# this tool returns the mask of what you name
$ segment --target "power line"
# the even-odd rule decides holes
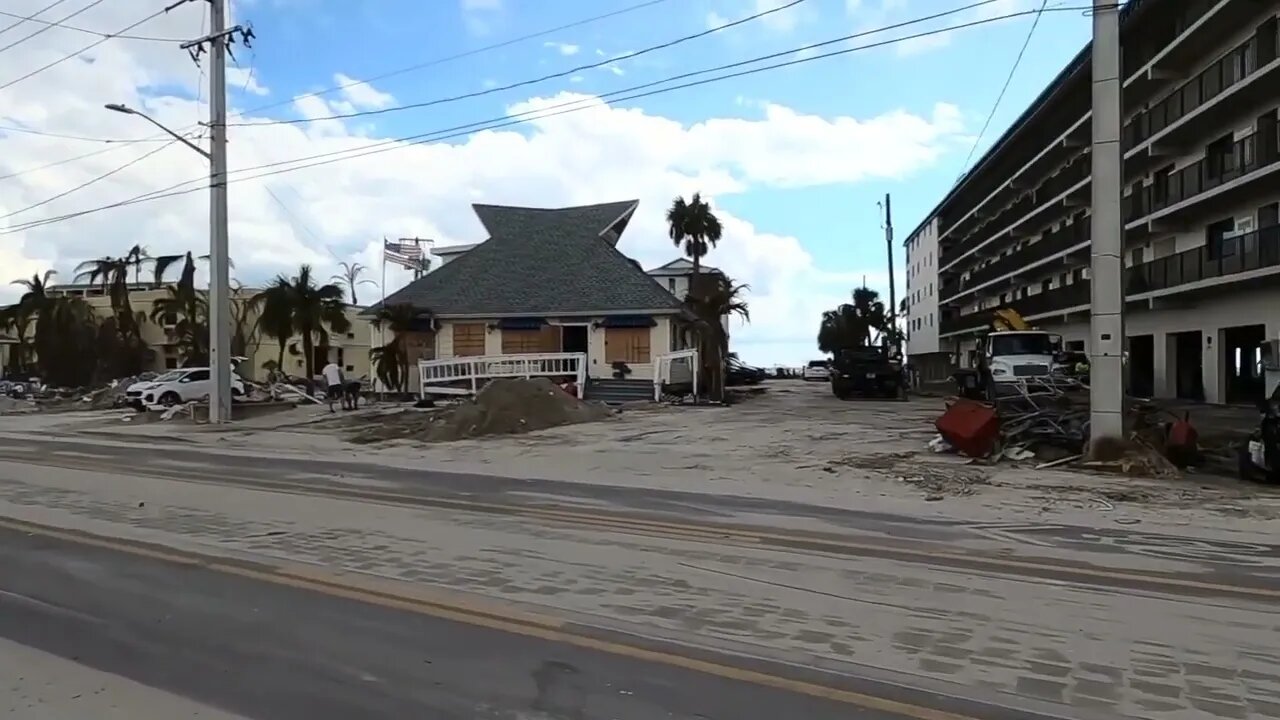
[[[0,175],[0,181],[38,171],[66,164],[120,149],[122,146],[111,146],[61,160],[12,172],[6,175]]]
[[[239,127],[270,125],[302,124],[330,120],[336,120],[384,114],[445,104],[507,91],[573,75],[577,73],[609,66],[621,60],[627,60],[669,48],[739,26],[800,5],[806,0],[792,0],[786,4],[770,8],[722,25],[641,49],[622,56],[580,66],[535,78],[473,92],[393,107],[379,108],[326,116],[279,120],[257,121],[229,124]]]
[[[290,104],[302,99],[324,95],[358,85],[366,84],[458,60],[561,32],[662,4],[670,0],[648,0],[620,9],[576,21],[459,53],[430,60],[362,79],[340,84],[327,88],[236,113],[240,116]]]
[[[120,139],[100,138],[71,134],[58,133],[10,126],[0,126],[0,132],[11,132],[63,139],[89,142],[108,143],[130,144],[148,142],[163,142],[165,138],[150,138]]]
[[[387,72],[367,78],[353,81],[242,111],[235,111],[230,114],[238,117],[290,104],[302,99],[324,95],[351,87],[376,81],[439,65],[510,46],[630,13],[663,4],[670,0],[648,0],[605,13],[510,39],[467,51],[426,61]],[[168,136],[161,134],[136,141],[168,141]],[[198,123],[184,129],[183,132],[188,132],[199,127]]]
[[[166,144],[156,148],[120,166],[105,174],[97,176],[70,189],[29,206],[0,217],[0,220],[4,220],[48,204],[99,182],[143,161],[177,143],[175,139]]]
[[[0,47],[0,54],[30,39],[38,36],[51,29],[52,25],[47,25],[28,35],[1,48]],[[95,0],[92,3],[60,19],[56,22],[61,23],[73,18],[100,4],[103,0]],[[38,15],[60,4],[60,2],[56,2],[40,11],[23,19],[26,21],[31,21]],[[9,26],[6,30],[19,26],[24,21],[20,21]]]
[[[5,27],[0,29],[0,35],[1,35],[21,25],[25,22],[29,21],[61,4],[67,0],[55,0],[53,3],[41,9],[36,11],[30,15],[22,16],[5,12],[4,15],[18,18],[18,22],[12,23]]]
[[[1048,9],[1048,0],[1042,0],[1041,7],[1035,14],[1032,24],[1000,91],[994,104],[974,142],[962,166],[956,182],[960,181],[968,171],[969,165],[983,137],[990,126],[1002,101],[1008,90],[1019,66],[1028,48],[1035,31],[1043,15]]]
[[[373,143],[363,147],[336,151],[244,168],[231,172],[236,174],[353,153],[352,158],[380,152],[377,148],[393,149],[403,147],[402,143],[418,144],[422,142],[453,138],[482,130],[496,129],[538,119],[544,116],[530,117],[540,112],[565,110],[545,116],[549,117],[571,111],[567,108],[598,99],[603,100],[612,98],[607,104],[661,93],[666,91],[660,90],[627,97],[617,97],[626,93],[651,88],[684,79],[722,70],[744,66],[859,38],[933,20],[974,9],[991,3],[996,0],[980,0],[982,1],[950,10],[801,47],[733,63],[686,73],[664,79],[610,92],[594,97],[562,103],[548,107],[461,125],[402,138],[394,138]],[[173,196],[171,192],[190,184],[204,181],[202,177],[178,183],[167,188],[138,196],[125,203]],[[290,169],[294,170],[326,163],[322,162]],[[800,59],[804,61],[828,56],[823,55]],[[771,69],[767,67],[731,76]],[[921,37],[937,33],[928,31],[917,36]],[[1028,14],[1022,11],[1012,17]],[[667,89],[667,91],[679,89],[686,86]],[[176,192],[182,194],[195,189]],[[1004,16],[996,19],[1005,19],[1011,16]],[[938,32],[959,28],[948,28]],[[691,85],[706,84],[702,82]]]
[[[411,146],[468,136],[482,130],[491,130],[549,118],[596,107],[593,103],[603,100],[605,105],[657,95],[767,71],[806,63],[983,25],[1042,12],[1089,10],[1091,6],[1081,6],[1053,8],[1042,11],[1020,11],[858,46],[800,58],[673,86],[605,99],[609,96],[663,84],[685,77],[756,63],[767,59],[804,52],[808,50],[935,19],[942,16],[962,12],[995,0],[987,1],[933,15],[757,58],[686,74],[593,97],[527,112],[416,135],[373,143],[363,148],[325,153],[236,170],[236,174],[328,157],[330,159],[234,179],[227,182],[251,180],[358,158]],[[203,190],[208,186],[177,189],[200,180],[183,181],[175,185],[111,204],[27,223],[0,231],[1,236],[108,210],[160,199],[184,195]],[[359,153],[348,157],[330,157],[349,152]],[[540,112],[545,113],[532,117],[521,117]],[[545,111],[563,107],[555,113]]]
[[[1083,5],[1043,10],[1030,10],[974,20],[954,26],[939,28],[881,41],[816,55],[808,55],[792,60],[756,68],[751,68],[712,78],[706,78],[676,86],[660,88],[628,95],[617,96],[643,88],[664,85],[677,79],[695,76],[719,70],[735,68],[784,55],[792,55],[810,50],[814,47],[828,46],[856,38],[862,37],[924,22],[946,15],[959,13],[990,3],[994,0],[987,0],[980,3],[969,5],[920,18],[865,31],[823,42],[756,58],[689,73],[612,92],[608,94],[567,102],[547,108],[491,119],[426,133],[391,140],[375,142],[359,149],[337,151],[270,163],[249,168],[234,170],[233,174],[252,172],[252,170],[273,168],[294,163],[305,163],[309,160],[326,159],[291,168],[286,168],[229,180],[228,182],[238,182],[258,179],[339,162],[399,149],[410,146],[468,136],[476,132],[515,126],[536,120],[551,118],[577,111],[594,108],[595,104],[585,105],[583,103],[604,100],[606,106],[627,100],[634,100],[692,87],[707,85],[711,83],[787,67],[848,54],[863,50],[870,50],[920,38],[934,36],[967,28],[980,26],[1030,14],[1045,12],[1065,12],[1065,10],[1086,10],[1093,7]],[[205,189],[207,186],[190,187],[185,190],[177,190],[194,182],[203,182],[205,177],[177,183],[168,187],[107,205],[45,219],[37,220],[0,231],[0,234],[8,234],[80,217],[126,206],[131,205],[185,195]],[[341,155],[345,152],[358,152],[346,158],[334,158],[334,155]],[[536,113],[544,113],[532,117],[528,116]],[[610,96],[616,96],[609,100],[604,99]],[[550,113],[546,110],[558,110]]]
[[[1,91],[14,85],[84,53],[98,46],[115,37],[168,12],[168,8],[164,8],[153,13],[115,33],[101,37],[96,41],[75,52],[64,56],[0,86]],[[104,0],[95,0],[95,2],[75,14],[82,12]],[[46,26],[36,33],[48,30],[52,26]],[[190,0],[180,0],[180,4]]]
[[[104,38],[112,38],[132,40],[173,43],[185,42],[185,39],[138,35],[105,33],[94,30],[66,24],[61,21],[50,21],[38,19],[33,16],[24,17],[15,13],[0,10],[0,16],[5,16],[13,18],[18,18],[22,21],[35,23],[51,27],[56,27],[67,30],[93,35]],[[8,27],[16,27],[20,22]],[[5,30],[0,30],[1,35]]]

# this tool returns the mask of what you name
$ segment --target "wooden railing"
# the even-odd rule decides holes
[[[536,377],[571,378],[575,382],[578,398],[582,397],[586,378],[587,358],[585,353],[537,353],[465,357],[420,361],[418,365],[420,377],[420,394],[425,397],[430,394],[455,395],[473,395],[491,378],[529,378]]]
[[[659,355],[654,358],[654,366],[653,377],[655,402],[660,401],[665,387],[675,385],[690,385],[693,396],[697,397],[698,385],[698,351],[694,349],[685,349]]]

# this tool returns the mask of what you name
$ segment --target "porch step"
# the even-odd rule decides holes
[[[654,391],[652,382],[648,380],[622,379],[589,379],[584,390],[584,399],[609,404],[617,404],[652,401]]]

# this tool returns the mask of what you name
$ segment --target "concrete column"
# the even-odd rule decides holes
[[[1205,328],[1202,333],[1202,369],[1203,375],[1202,379],[1205,392],[1205,402],[1215,404],[1223,402],[1225,395],[1225,377],[1222,344],[1224,333],[1220,328]]]
[[[1172,334],[1156,332],[1153,336],[1153,395],[1157,398],[1173,398],[1176,390],[1176,355],[1173,344],[1174,340]]]

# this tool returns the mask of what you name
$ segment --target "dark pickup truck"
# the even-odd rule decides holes
[[[841,350],[835,354],[831,367],[831,383],[833,394],[840,399],[849,399],[856,396],[906,399],[907,395],[901,365],[890,358],[887,349],[880,347],[860,347]]]

